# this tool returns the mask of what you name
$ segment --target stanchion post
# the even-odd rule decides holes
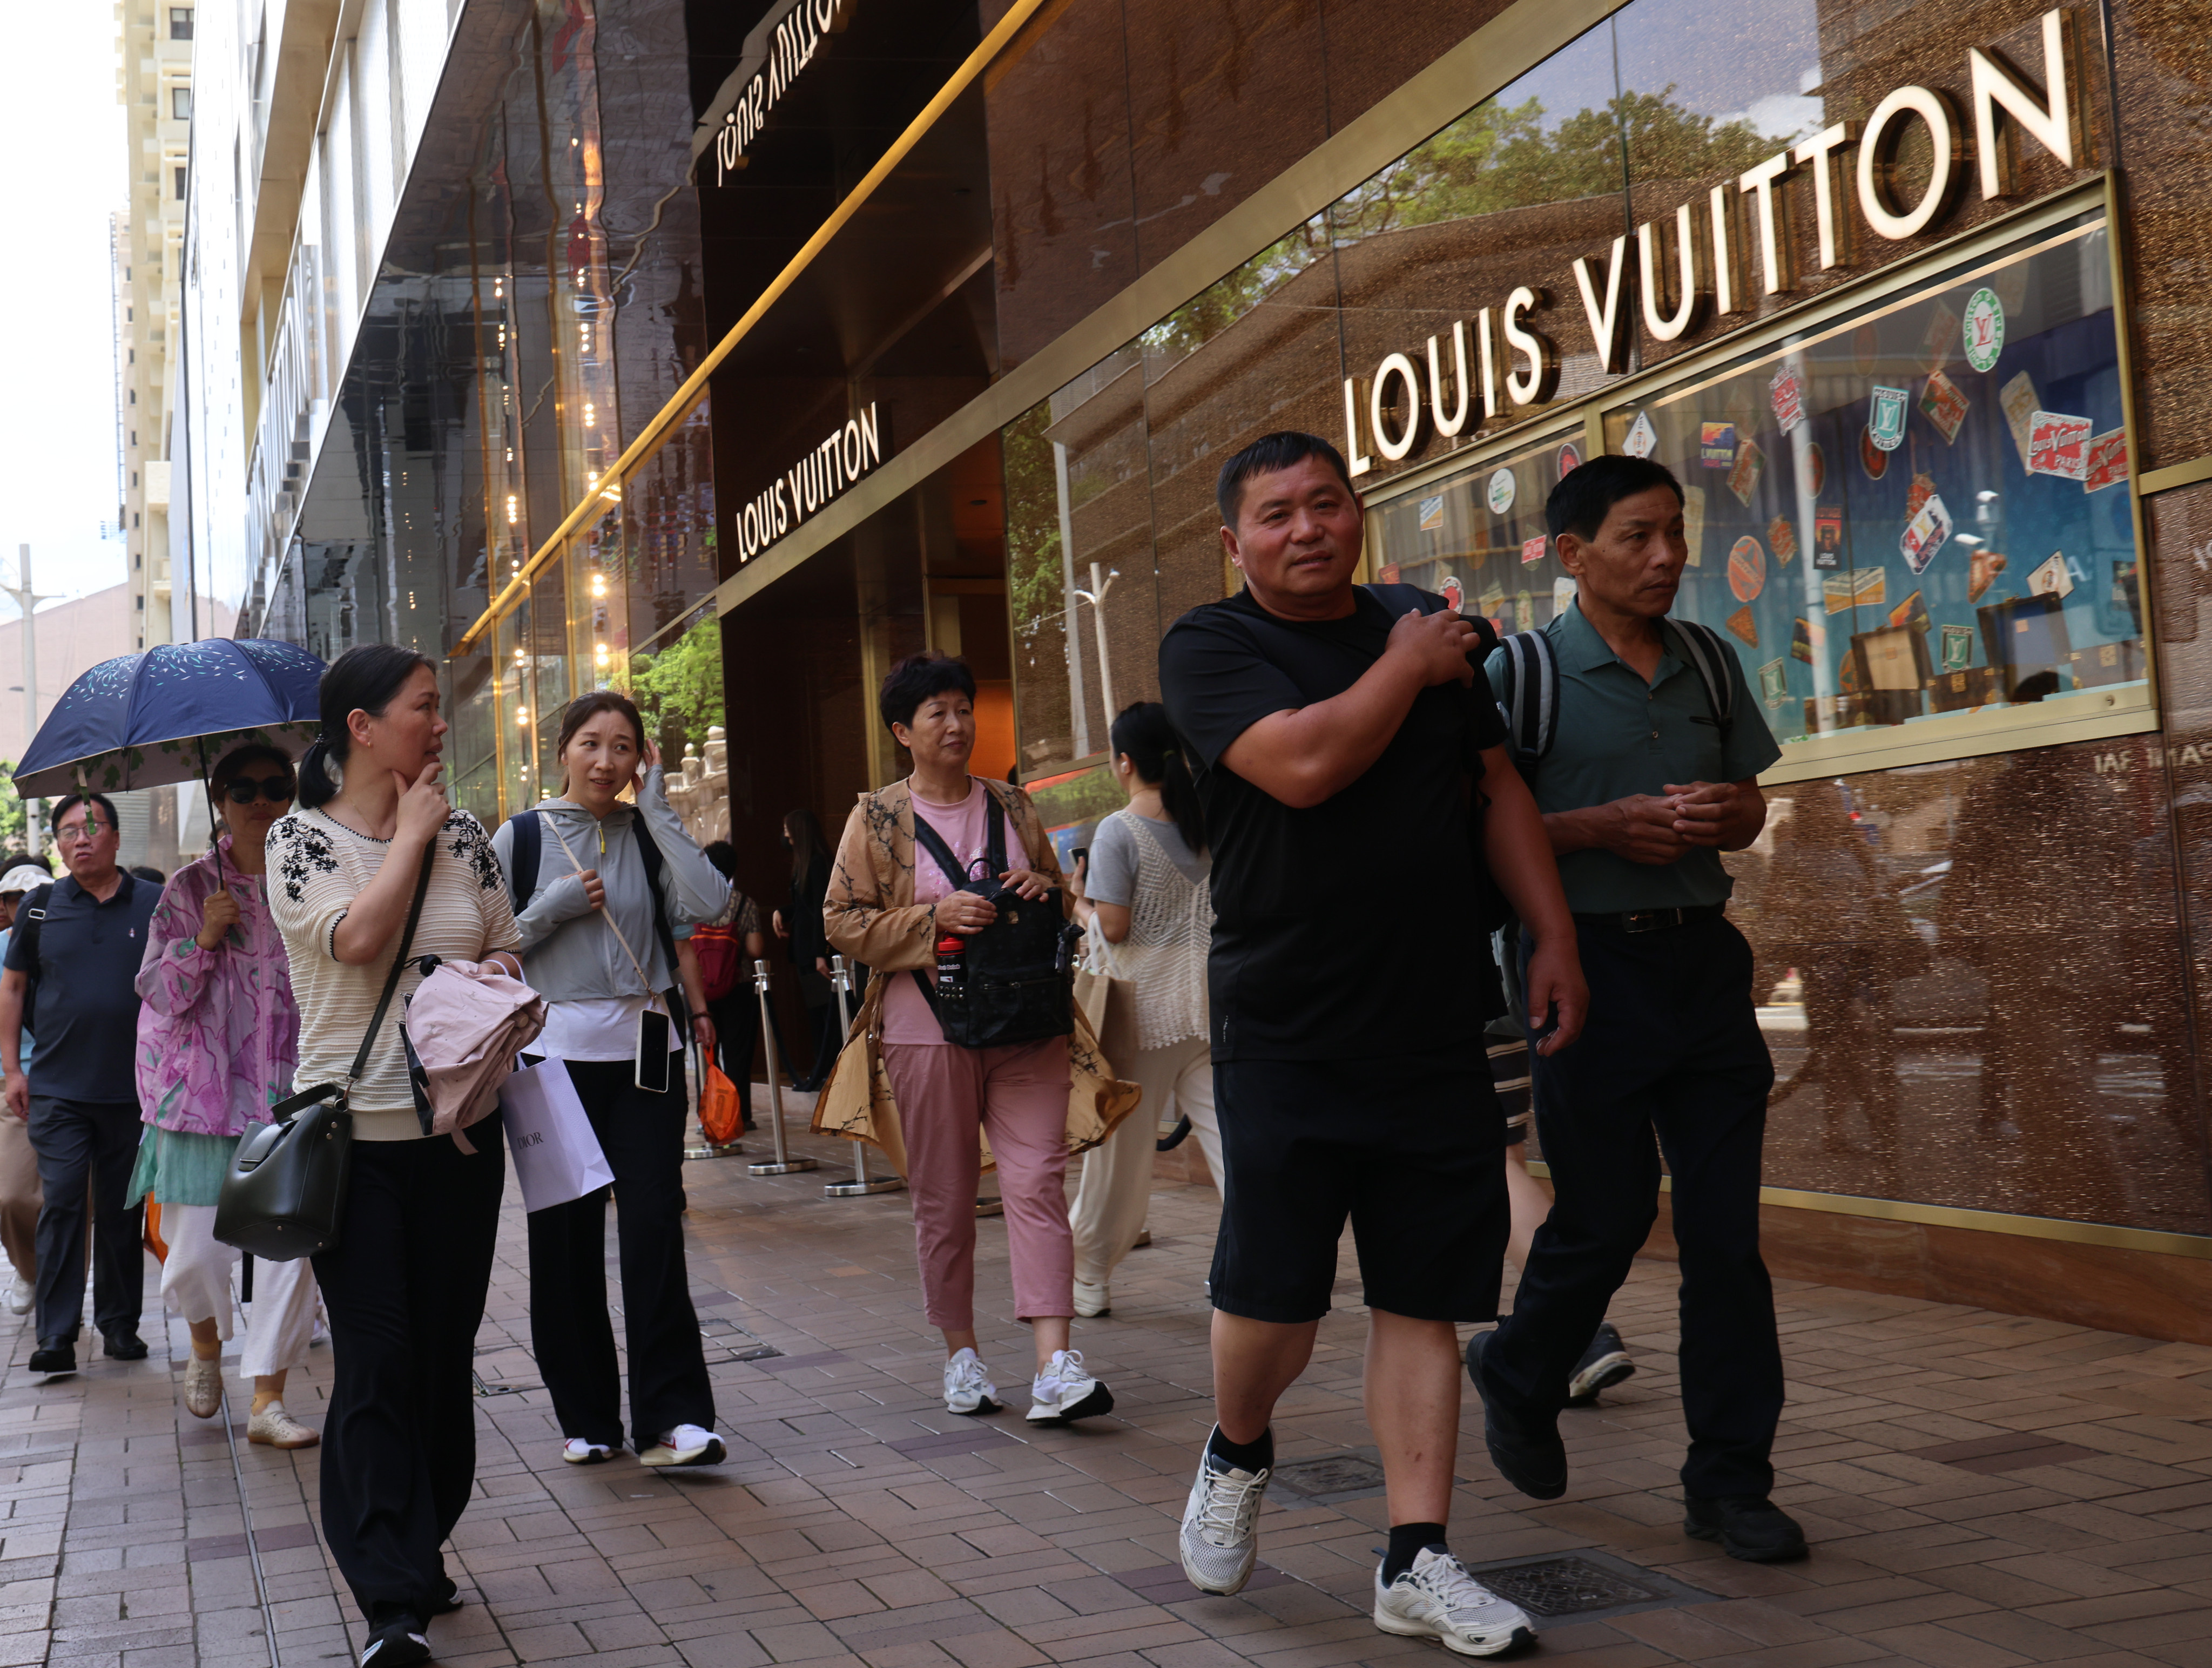
[[[775,1035],[769,1008],[769,970],[766,960],[754,961],[753,977],[761,1010],[761,1022],[771,1105],[770,1112],[774,1155],[771,1161],[749,1164],[749,1173],[755,1177],[789,1174],[817,1168],[817,1162],[811,1158],[793,1158],[788,1153],[781,1090],[781,1065],[775,1045]]]
[[[823,1189],[826,1198],[859,1197],[898,1191],[905,1186],[902,1180],[896,1175],[874,1180],[869,1174],[868,1142],[856,1138],[852,1143],[854,1153],[854,1175],[850,1181],[828,1183]],[[850,966],[844,955],[831,957],[831,980],[841,1017],[841,1037],[848,1037],[851,1028],[850,998],[852,983]]]

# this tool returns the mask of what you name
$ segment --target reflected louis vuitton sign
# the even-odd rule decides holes
[[[762,130],[769,114],[811,61],[824,36],[842,32],[848,21],[853,0],[795,0],[781,15],[756,27],[748,38],[738,75],[734,101],[723,110],[714,136],[718,185],[747,165],[746,152]],[[744,76],[745,64],[758,65],[747,79]]]
[[[2080,49],[2075,12],[2054,7],[2040,19],[2044,85],[2040,90],[1994,52],[1969,48],[1966,70],[1971,109],[1963,116],[1950,94],[1916,83],[1894,88],[1860,121],[1837,122],[1664,215],[1614,239],[1604,258],[1577,257],[1570,273],[1604,373],[1624,372],[1637,319],[1652,342],[1675,342],[1711,318],[1750,312],[1759,297],[1784,294],[1798,287],[1795,217],[1810,208],[1818,266],[1825,271],[1859,263],[1858,226],[1882,242],[1900,243],[1923,235],[1952,214],[1972,173],[1985,202],[2014,194],[2018,136],[2024,134],[2069,168],[2085,166],[2087,145],[2079,112]],[[1531,322],[1554,304],[1552,290],[1525,284],[1426,343],[1425,366],[1404,351],[1388,354],[1369,375],[1347,378],[1343,387],[1348,457],[1354,476],[1412,455],[1431,435],[1449,438],[1503,411],[1544,403],[1556,393],[1560,363],[1555,343]],[[1925,178],[1905,181],[1899,151],[1916,132],[1926,140]]]

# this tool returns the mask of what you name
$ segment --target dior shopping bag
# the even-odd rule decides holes
[[[615,1180],[564,1062],[550,1059],[514,1073],[501,1087],[501,1104],[507,1144],[523,1193],[526,1212],[532,1212],[574,1200]]]

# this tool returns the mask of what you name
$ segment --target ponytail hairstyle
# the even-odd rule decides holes
[[[1140,779],[1160,789],[1164,807],[1192,852],[1203,853],[1207,848],[1203,815],[1193,779],[1183,755],[1183,743],[1170,723],[1164,706],[1155,701],[1129,705],[1112,723],[1109,743],[1113,754],[1127,755]]]
[[[418,668],[436,669],[434,662],[424,654],[393,645],[371,644],[349,648],[325,672],[319,684],[320,735],[308,748],[298,768],[298,798],[302,807],[317,808],[336,797],[343,779],[343,767],[350,749],[349,716],[357,710],[381,718],[390,703]]]

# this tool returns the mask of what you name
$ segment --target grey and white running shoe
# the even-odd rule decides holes
[[[1223,1596],[1237,1593],[1248,1582],[1256,1559],[1256,1520],[1273,1469],[1252,1472],[1237,1467],[1209,1452],[1203,1453],[1181,1524],[1179,1556],[1186,1578],[1200,1592]]]
[[[1034,1377],[1031,1392],[1032,1403],[1025,1416],[1028,1423],[1044,1425],[1064,1425],[1079,1418],[1096,1416],[1110,1412],[1115,1404],[1111,1392],[1085,1369],[1080,1350],[1066,1350],[1055,1352],[1045,1369]]]
[[[1494,1656],[1534,1641],[1534,1633],[1527,1614],[1477,1582],[1452,1555],[1429,1548],[1419,1552],[1413,1566],[1385,1587],[1377,1564],[1373,1619],[1379,1630],[1398,1636],[1438,1638],[1453,1653],[1474,1656]]]
[[[999,1410],[996,1389],[975,1350],[964,1347],[945,1362],[943,1380],[945,1405],[949,1412],[963,1415],[987,1414]]]

